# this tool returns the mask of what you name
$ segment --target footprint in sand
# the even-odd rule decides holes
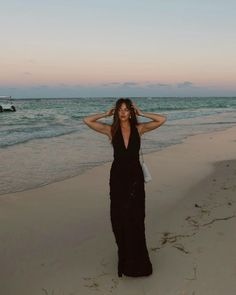
[[[98,277],[84,278],[85,282],[86,281],[88,282],[83,286],[95,291],[99,291],[102,294],[109,292],[112,293],[117,287],[119,283],[119,280],[114,278],[107,277],[103,277],[106,275],[99,275]]]

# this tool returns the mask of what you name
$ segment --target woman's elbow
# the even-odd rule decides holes
[[[85,118],[84,116],[83,121],[86,125],[90,127],[90,123],[88,118],[86,116]]]
[[[167,118],[166,116],[161,116],[163,117],[161,121],[162,121],[162,125],[163,124],[166,122]]]
[[[88,124],[88,118],[87,117],[83,117],[83,122],[86,124]]]

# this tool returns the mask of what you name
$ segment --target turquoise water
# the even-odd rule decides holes
[[[83,131],[84,127],[82,121],[83,116],[93,112],[102,112],[114,103],[116,99],[112,98],[80,98],[74,99],[67,98],[63,99],[37,99],[15,100],[14,103],[17,109],[17,113],[2,113],[0,117],[0,147],[5,147],[25,142],[34,139],[47,138]],[[234,112],[236,109],[236,98],[175,98],[152,98],[139,98],[133,99],[143,111],[164,113],[168,114],[168,121],[174,121],[180,119],[186,119],[206,116],[224,112]],[[222,124],[226,123],[223,120]]]
[[[12,101],[18,110],[14,113],[0,113],[0,155],[1,159],[0,174],[0,194],[32,188],[83,173],[86,169],[112,160],[112,148],[107,137],[90,129],[83,123],[82,118],[88,114],[103,112],[112,106],[118,98],[79,98],[49,99],[43,98],[41,99],[17,99]],[[145,134],[142,138],[143,152],[148,153],[182,141],[187,136],[204,132],[219,130],[235,125],[236,121],[236,97],[209,97],[199,98],[195,97],[185,98],[175,97],[171,98],[163,97],[145,97],[141,98],[131,98],[142,111],[159,113],[168,116],[165,124],[159,128]],[[111,117],[100,121],[111,123]],[[148,121],[148,119],[141,117],[139,121]]]

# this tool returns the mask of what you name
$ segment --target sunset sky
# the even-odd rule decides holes
[[[231,96],[236,96],[236,0],[118,0],[56,0],[49,0],[33,1],[27,0],[15,1],[9,0],[1,4],[0,16],[1,24],[0,95],[11,95],[15,97],[65,97],[98,96]]]

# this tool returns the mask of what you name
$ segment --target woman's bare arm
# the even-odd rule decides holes
[[[152,119],[153,121],[141,123],[139,125],[140,134],[142,134],[146,132],[150,131],[161,126],[161,125],[165,123],[166,119],[166,117],[158,114],[156,113],[142,112],[141,115],[142,116]]]
[[[97,120],[112,115],[114,109],[113,107],[108,110],[108,111],[101,113],[90,115],[83,118],[83,122],[87,125],[92,129],[96,131],[106,135],[111,139],[111,125],[100,122],[97,122]]]
[[[138,127],[140,135],[141,135],[146,132],[150,131],[161,126],[161,125],[165,123],[166,119],[166,117],[162,115],[156,113],[146,112],[141,112],[137,106],[133,103],[132,103],[134,108],[137,115],[149,118],[153,120],[153,121],[141,123],[139,123]]]

